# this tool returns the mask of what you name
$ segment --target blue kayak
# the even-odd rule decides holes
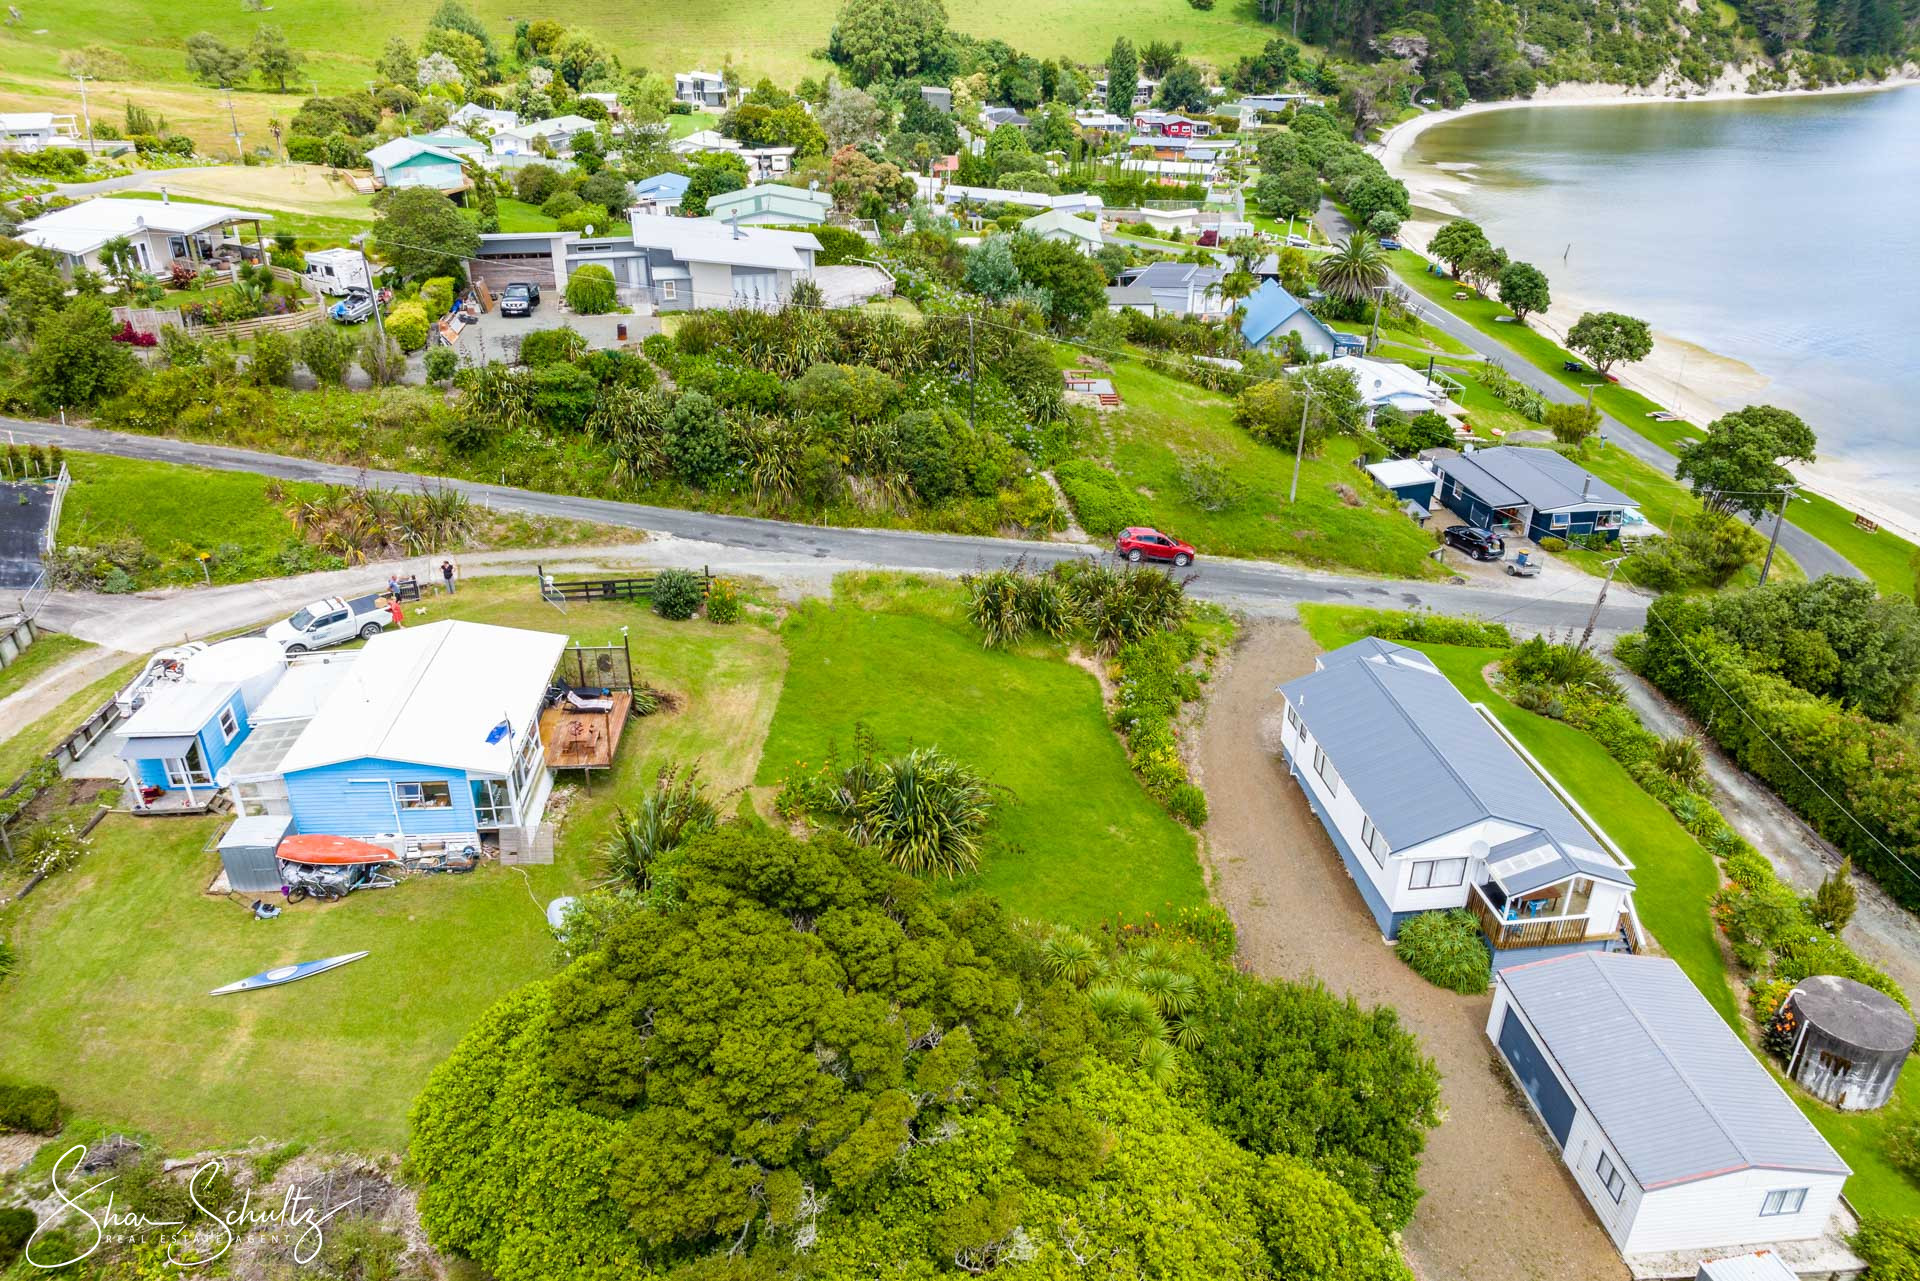
[[[209,995],[221,995],[256,990],[290,983],[337,968],[366,957],[370,953],[361,951],[271,969],[213,990]]]

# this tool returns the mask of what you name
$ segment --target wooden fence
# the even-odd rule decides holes
[[[201,338],[245,338],[269,331],[290,331],[304,328],[321,320],[325,310],[317,305],[309,305],[307,309],[278,316],[262,316],[224,324],[195,327],[189,326],[190,332]]]
[[[657,581],[657,574],[623,577],[558,581],[545,574],[541,567],[536,566],[537,580],[543,597],[550,600],[579,601],[612,600],[632,600],[650,597]],[[709,594],[713,580],[709,567],[703,567],[699,576],[703,598]]]

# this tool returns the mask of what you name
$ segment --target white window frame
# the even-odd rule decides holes
[[[223,737],[223,742],[230,743],[238,733],[239,727],[236,714],[230,704],[221,709],[218,715],[218,724]]]
[[[677,280],[666,279],[659,282],[661,293],[661,301],[678,301],[677,288]]]
[[[1288,724],[1297,734],[1304,733],[1303,725],[1300,717],[1292,705],[1288,704],[1286,708],[1286,716]]]
[[[1424,860],[1412,863],[1409,878],[1409,889],[1453,888],[1464,884],[1467,859],[1459,858]],[[1452,868],[1452,879],[1441,879],[1447,874],[1440,869]]]
[[[1561,512],[1551,513],[1551,525],[1555,528],[1563,528],[1568,526],[1570,518],[1569,513]]]
[[[1340,780],[1338,772],[1323,749],[1316,743],[1314,750],[1313,764],[1315,772],[1328,787],[1330,796],[1338,797],[1340,788]]]
[[[1766,1193],[1760,1213],[1760,1217],[1782,1217],[1799,1213],[1803,1209],[1808,1188],[1804,1187],[1772,1190]]]
[[[392,784],[395,805],[401,810],[432,810],[453,808],[453,796],[450,781],[443,779],[397,781]],[[442,803],[429,802],[427,788],[439,788],[445,795],[446,800]]]
[[[1362,843],[1378,866],[1384,867],[1384,859],[1392,854],[1392,849],[1390,844],[1369,817],[1363,814]]]
[[[1607,1152],[1603,1151],[1599,1154],[1594,1169],[1608,1194],[1616,1204],[1620,1203],[1624,1194],[1624,1178],[1614,1165]]]

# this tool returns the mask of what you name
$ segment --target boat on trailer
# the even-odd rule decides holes
[[[342,955],[278,967],[212,990],[209,995],[222,995],[256,990],[283,985],[332,970],[363,958],[370,954],[366,950]]]

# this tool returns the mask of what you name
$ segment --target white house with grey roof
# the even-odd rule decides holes
[[[1498,967],[1565,951],[1627,949],[1639,935],[1633,920],[1631,863],[1589,818],[1419,651],[1370,637],[1321,656],[1314,672],[1283,685],[1282,753],[1385,937],[1394,938],[1405,919],[1427,911],[1466,908],[1478,917]]]
[[[1611,1239],[1629,1257],[1810,1240],[1824,1234],[1851,1170],[1671,959],[1651,956],[1578,952],[1500,971],[1486,1028]]]

